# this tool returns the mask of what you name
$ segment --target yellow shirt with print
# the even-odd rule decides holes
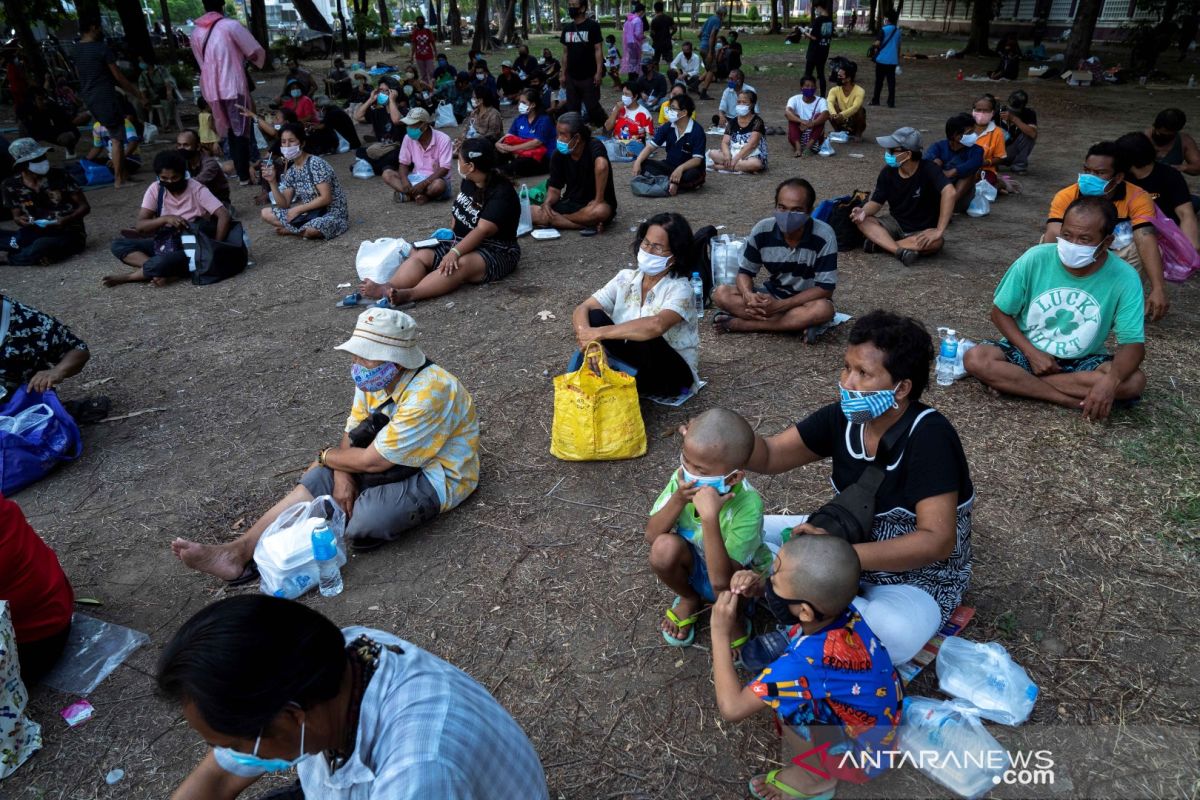
[[[413,377],[403,376],[392,393],[355,391],[354,402],[344,430],[349,431],[378,410],[391,416],[391,422],[377,434],[373,443],[382,456],[398,465],[420,468],[439,497],[442,512],[456,507],[477,488],[479,476],[479,428],[472,397],[455,376],[436,364],[430,364]]]

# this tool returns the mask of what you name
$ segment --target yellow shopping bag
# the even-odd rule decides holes
[[[554,377],[555,402],[551,438],[551,454],[562,460],[576,461],[616,460],[643,456],[647,448],[645,429],[641,415],[635,378],[608,365],[604,350],[599,343],[593,342],[585,349],[582,366],[576,371]],[[593,371],[589,364],[594,359],[599,371]]]

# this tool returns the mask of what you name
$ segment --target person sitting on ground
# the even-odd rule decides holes
[[[1148,192],[1160,212],[1175,223],[1196,249],[1200,251],[1200,227],[1187,183],[1181,172],[1156,161],[1153,143],[1144,133],[1139,131],[1127,134],[1116,140],[1117,146],[1124,152],[1128,166],[1126,181]]]
[[[828,102],[817,94],[817,79],[811,75],[801,78],[801,93],[790,97],[785,107],[785,115],[788,121],[788,141],[793,150],[794,157],[799,158],[807,150],[815,154],[819,152],[825,137],[824,127],[829,118]]]
[[[645,53],[642,58],[641,71],[637,87],[637,91],[646,108],[652,111],[660,104],[669,92],[670,86],[667,76],[658,71],[656,57]]]
[[[1141,397],[1147,380],[1140,367],[1145,355],[1144,320],[1141,283],[1136,270],[1109,249],[1119,214],[1111,202],[1103,197],[1084,196],[1069,204],[1057,233],[1057,244],[1037,244],[1018,258],[1008,270],[995,291],[991,319],[1004,338],[972,347],[964,356],[964,368],[995,392],[1042,400],[1080,411],[1089,420],[1106,420],[1115,405],[1127,405]],[[1117,346],[1115,356],[1108,353],[1104,344],[1110,332],[1115,333]]]
[[[676,81],[668,91],[666,96],[659,106],[656,121],[656,126],[661,127],[667,125],[667,113],[672,100],[676,97],[687,95],[687,89],[685,84],[681,81]],[[691,119],[696,120],[696,113],[694,109],[691,115]]]
[[[355,107],[368,100],[373,90],[370,86],[371,75],[364,70],[356,70],[352,73],[353,85],[349,98],[349,102]]]
[[[440,86],[434,97],[435,102],[445,102],[450,103],[456,118],[463,125],[471,110],[471,102],[479,90],[488,91],[485,87],[472,84],[469,74],[461,71],[454,79]]]
[[[547,47],[543,49],[542,56],[539,60],[539,64],[544,75],[547,83],[552,90],[557,90],[560,84],[561,72],[561,63],[555,57],[551,49]]]
[[[310,96],[315,92],[316,83],[310,71],[300,66],[298,61],[295,57],[291,57],[286,60],[287,71],[284,82],[285,90],[280,100],[289,96],[288,88],[292,82],[296,82],[303,95]]]
[[[435,85],[439,90],[443,88],[448,84],[452,84],[460,73],[456,68],[449,63],[448,56],[444,53],[439,53],[436,58],[436,64],[432,76],[433,81]]]
[[[333,68],[327,73],[324,83],[326,95],[343,100],[349,100],[352,90],[352,82],[350,74],[346,69],[344,59],[338,57],[333,60]]]
[[[611,165],[604,145],[591,137],[591,131],[582,116],[575,112],[568,112],[560,117],[557,123],[556,152],[551,156],[545,203],[530,207],[534,226],[580,231],[585,237],[603,232],[615,216],[617,205]]]
[[[528,88],[542,99],[542,107],[550,110],[552,117],[556,114],[555,108],[558,104],[557,99],[557,95],[552,91],[550,86],[547,82],[545,75],[539,68],[529,73],[528,84]]]
[[[885,252],[891,254],[906,266],[912,266],[919,257],[935,255],[943,248],[945,234],[952,217],[957,197],[954,185],[947,179],[938,165],[922,157],[920,133],[915,128],[903,127],[886,137],[877,137],[878,144],[884,148],[885,167],[880,172],[870,200],[864,205],[851,211],[850,218],[859,228],[866,240],[863,247],[866,253]],[[888,214],[879,214],[885,203],[888,207]]]
[[[459,669],[391,633],[364,627],[339,628],[321,614],[298,602],[257,594],[222,599],[197,612],[174,634],[159,658],[156,674],[157,689],[179,706],[190,727],[209,745],[201,761],[177,788],[174,798],[232,798],[240,795],[264,775],[295,763],[298,782],[268,796],[349,800],[367,792],[386,798],[455,796],[459,800],[497,798],[548,799],[546,780],[538,756],[523,730],[485,688]]]
[[[294,235],[306,239],[333,239],[347,231],[350,223],[346,196],[332,166],[320,157],[311,155],[302,150],[307,134],[300,124],[289,123],[282,128],[279,139],[285,167],[282,177],[278,179],[274,163],[262,166],[263,179],[267,182],[272,199],[272,205],[262,209],[261,218],[274,227],[278,235]]]
[[[1005,145],[1005,131],[997,125],[998,112],[998,104],[995,97],[986,93],[975,101],[972,112],[976,137],[975,143],[983,152],[983,164],[981,176],[994,186],[1001,188],[996,168],[1007,156]]]
[[[507,134],[496,144],[495,149],[501,159],[502,171],[509,176],[519,177],[543,174],[548,170],[550,152],[555,148],[556,132],[553,118],[545,112],[540,95],[531,89],[524,89],[519,96],[518,112]]]
[[[436,88],[431,84],[421,79],[415,66],[408,66],[403,74],[400,89],[400,94],[407,99],[408,108],[421,107],[432,113],[436,106],[433,95]],[[407,113],[407,109],[402,109]]]
[[[401,203],[411,201],[420,205],[432,200],[449,200],[451,195],[451,184],[450,173],[453,154],[453,143],[446,134],[433,128],[429,113],[421,108],[414,108],[400,122],[406,126],[406,137],[400,148],[396,170],[386,169],[382,176],[383,182],[394,190],[394,202]]]
[[[7,332],[0,345],[0,397],[8,397],[23,385],[31,392],[41,392],[55,389],[64,381],[80,372],[90,358],[89,347],[64,324],[56,318],[20,302],[5,294],[0,294],[3,315],[8,321]]]
[[[833,229],[826,223],[810,217],[816,202],[815,190],[806,179],[790,177],[779,184],[775,192],[775,211],[773,217],[758,221],[747,239],[735,285],[719,285],[713,291],[712,304],[723,310],[714,315],[713,322],[721,332],[793,332],[801,334],[811,343],[824,326],[832,320],[835,312],[832,297],[837,281],[837,240]],[[770,276],[760,289],[753,284],[758,273],[764,267]]]
[[[7,601],[15,635],[22,682],[27,690],[37,684],[58,662],[65,648],[70,632],[74,601],[73,589],[54,552],[28,523],[20,507],[10,499],[0,497],[0,552],[5,556],[0,563],[0,601]]]
[[[855,607],[887,650],[894,664],[904,663],[917,654],[960,604],[971,575],[971,536],[974,490],[961,441],[948,419],[921,402],[934,357],[933,340],[920,322],[878,309],[859,318],[851,328],[839,382],[840,401],[829,404],[773,437],[758,439],[747,469],[754,473],[774,475],[824,459],[832,459],[832,489],[839,494],[857,482],[879,454],[881,439],[897,424],[904,433],[884,455],[890,464],[875,495],[876,514],[867,541],[855,546],[863,571]],[[793,535],[827,532],[793,516]],[[795,624],[790,609],[779,616],[782,624]]]
[[[510,103],[516,102],[519,94],[524,87],[524,83],[514,70],[511,61],[506,60],[501,62],[501,75],[495,80],[500,96]]]
[[[734,411],[714,407],[691,420],[686,426],[680,456],[680,467],[672,471],[670,480],[653,505],[645,531],[651,568],[660,581],[677,594],[659,626],[662,637],[670,647],[690,647],[695,641],[696,626],[704,605],[715,603],[719,594],[728,591],[733,574],[742,569],[766,571],[773,556],[763,543],[763,499],[745,477],[744,468],[754,448],[754,432],[745,419]],[[748,632],[737,633],[729,646],[735,650],[749,639]]]
[[[744,91],[752,92],[757,99],[757,89],[745,82],[743,70],[737,69],[729,72],[726,86],[722,93],[718,107],[718,125],[723,128],[727,126],[730,120],[738,115],[735,109],[739,103],[743,102],[740,96]],[[756,116],[759,112],[758,103],[752,103],[752,110]]]
[[[92,126],[92,147],[85,156],[88,161],[106,166],[116,174],[118,162],[116,155],[119,148],[122,154],[120,162],[123,173],[128,177],[137,172],[142,165],[142,157],[140,152],[141,136],[132,116],[127,116],[122,125],[123,130],[119,137],[122,141],[118,142],[108,127],[95,120]]]
[[[667,124],[659,128],[633,163],[632,175],[669,176],[668,193],[672,196],[702,187],[706,179],[704,159],[706,138],[704,130],[692,119],[695,109],[694,100],[684,92],[671,98],[667,112]],[[665,156],[661,161],[650,158],[651,154],[660,147],[664,150]]]
[[[638,393],[644,396],[678,397],[682,392],[694,390],[697,380],[699,343],[694,302],[689,278],[695,268],[693,232],[683,216],[673,212],[660,212],[639,224],[633,247],[637,260],[637,269],[623,269],[602,288],[575,308],[572,319],[578,349],[569,369],[577,369],[582,363],[582,354],[592,342],[599,342],[610,358],[620,362],[620,369],[635,377]]]
[[[1000,59],[999,63],[996,69],[988,73],[988,77],[993,80],[1018,80],[1020,71],[1021,49],[1016,33],[1010,32],[1003,35],[997,45],[996,51]]]
[[[474,83],[480,85],[485,85],[499,96],[499,93],[495,78],[491,74],[486,60],[480,58],[476,58],[474,68]]]
[[[699,55],[693,52],[691,41],[684,41],[681,46],[681,50],[671,62],[670,69],[676,73],[675,80],[683,81],[687,90],[694,91],[699,90],[699,82],[704,72],[703,63]]]
[[[454,144],[454,151],[456,154],[462,142],[470,138],[484,138],[495,144],[504,134],[503,121],[497,106],[498,104],[496,96],[484,86],[476,86],[472,88],[473,94],[469,113],[463,120],[464,134]]]
[[[362,146],[355,124],[349,115],[326,95],[318,95],[314,101],[317,111],[317,116],[306,127],[308,134],[307,150],[314,155],[337,154],[341,146],[339,135],[349,149],[356,149]]]
[[[1115,205],[1118,220],[1115,235],[1106,240],[1117,256],[1137,269],[1146,288],[1145,313],[1153,321],[1158,321],[1168,313],[1169,301],[1166,294],[1161,255],[1153,222],[1155,215],[1154,202],[1148,193],[1124,180],[1129,169],[1125,154],[1113,141],[1097,142],[1089,148],[1077,182],[1059,191],[1053,198],[1041,242],[1051,244],[1058,240],[1066,210],[1075,200],[1085,196],[1103,196]]]
[[[748,173],[764,172],[768,165],[766,134],[766,126],[761,118],[755,111],[757,95],[748,88],[736,95],[738,103],[733,111],[734,116],[730,117],[719,149],[710,150],[707,154],[716,169]]]
[[[737,722],[770,708],[783,731],[780,749],[786,767],[755,776],[748,783],[752,795],[759,798],[832,798],[839,782],[862,784],[888,770],[882,752],[894,749],[902,714],[903,690],[890,653],[859,611],[855,597],[861,575],[861,561],[853,546],[838,537],[808,534],[789,539],[780,550],[769,579],[754,571],[737,572],[731,590],[720,594],[712,614],[713,680],[719,712],[726,721]],[[730,640],[741,635],[739,599],[761,597],[790,618],[787,649],[743,689],[734,664]],[[820,687],[820,691],[796,691],[796,687]],[[857,760],[845,763],[845,755],[853,753]]]
[[[308,124],[314,121],[317,117],[315,105],[311,97],[302,92],[299,82],[292,78],[285,89],[286,95],[279,107],[291,110],[302,124]]]
[[[1038,138],[1037,114],[1028,104],[1028,94],[1023,90],[1016,90],[1008,97],[1008,107],[1000,113],[1001,124],[1004,128],[1006,156],[999,163],[1009,167],[1012,173],[1019,175],[1027,171],[1029,158]]]
[[[946,138],[934,143],[926,152],[924,158],[940,167],[944,176],[953,183],[956,194],[955,212],[964,212],[973,198],[984,156],[983,149],[976,144],[977,136],[974,130],[975,124],[970,114],[961,113],[950,116],[945,125]]]
[[[520,205],[515,189],[496,169],[496,148],[487,139],[475,138],[464,141],[458,152],[457,170],[461,177],[460,190],[451,208],[453,240],[442,241],[434,247],[414,249],[386,285],[367,280],[359,288],[360,295],[367,298],[386,298],[394,306],[444,295],[453,292],[466,283],[481,284],[501,280],[517,268],[521,252],[517,239]]]
[[[831,87],[827,100],[830,115],[829,120],[834,131],[848,133],[851,142],[859,142],[866,127],[865,89],[855,83],[857,68],[855,62],[845,62],[836,72],[837,84]]]
[[[368,161],[377,175],[381,175],[384,169],[394,168],[404,130],[401,121],[406,112],[401,110],[401,97],[391,79],[384,76],[367,100],[356,108],[353,115],[354,121],[359,124],[368,123],[372,126],[375,142],[356,151],[356,157]]]
[[[604,125],[604,132],[611,135],[614,139],[643,141],[654,134],[653,116],[640,103],[639,84],[633,81],[624,83],[621,87],[621,98],[613,107]]]
[[[1184,112],[1177,108],[1169,108],[1162,111],[1156,116],[1153,125],[1145,131],[1154,144],[1158,161],[1174,168],[1188,175],[1200,175],[1200,150],[1194,138],[1182,130],[1186,126],[1187,118]]]
[[[518,54],[513,64],[519,78],[527,83],[530,75],[535,71],[541,71],[541,67],[536,58],[531,55],[527,44],[519,44],[517,48]]]
[[[148,187],[144,195],[134,229],[140,238],[118,237],[111,245],[111,253],[125,264],[134,268],[133,272],[109,274],[102,279],[103,285],[110,288],[124,283],[149,282],[158,287],[165,286],[169,279],[185,277],[189,274],[189,257],[180,240],[180,235],[192,225],[197,225],[219,241],[226,241],[232,222],[230,212],[210,191],[196,180],[187,178],[187,164],[177,150],[165,150],[156,154],[153,165],[158,180]]]
[[[219,160],[201,151],[199,134],[193,129],[184,129],[176,135],[176,149],[185,161],[187,176],[205,187],[223,204],[228,207],[231,205],[231,195],[228,180]]]
[[[52,100],[43,89],[35,88],[31,90],[29,99],[17,112],[17,117],[24,132],[32,139],[62,147],[68,159],[74,158],[75,148],[81,137],[78,129],[68,112],[60,105]]]
[[[17,231],[0,231],[0,250],[7,252],[8,264],[16,266],[38,266],[61,262],[84,250],[86,246],[86,232],[84,219],[91,211],[88,201],[72,177],[62,169],[50,167],[47,155],[50,149],[28,137],[13,141],[7,150],[14,163],[14,174],[0,183],[0,201],[18,227]]]

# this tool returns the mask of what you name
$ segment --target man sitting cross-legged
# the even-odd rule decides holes
[[[994,390],[1082,410],[1087,420],[1107,419],[1115,402],[1138,399],[1147,382],[1139,367],[1145,356],[1142,287],[1136,269],[1109,250],[1118,214],[1112,203],[1103,197],[1081,197],[1070,204],[1064,214],[1056,244],[1039,244],[1024,253],[1009,269],[995,291],[991,320],[1005,337],[996,343],[984,343],[967,351],[963,360],[966,370]],[[1107,353],[1104,343],[1111,329],[1116,332],[1117,350],[1115,356]]]
[[[453,143],[445,133],[433,128],[429,112],[419,107],[411,109],[400,122],[406,126],[405,137],[399,149],[396,169],[385,169],[382,174],[383,182],[394,190],[393,200],[399,203],[411,201],[420,204],[433,200],[448,200],[451,196],[451,181],[449,177],[453,155]]]
[[[806,179],[790,177],[776,188],[774,216],[757,222],[748,238],[736,286],[720,285],[713,291],[712,302],[723,310],[713,317],[720,331],[806,332],[808,341],[812,341],[821,327],[832,319],[835,310],[831,298],[837,281],[837,242],[835,233],[829,225],[810,216],[816,200],[814,189]],[[754,287],[754,279],[764,266],[770,276],[761,288]]]

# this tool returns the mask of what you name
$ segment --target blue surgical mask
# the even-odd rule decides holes
[[[797,211],[777,211],[774,212],[774,217],[777,225],[785,235],[792,234],[802,229],[808,221],[810,217],[809,213]]]
[[[406,127],[406,135],[410,138],[414,140],[419,140],[422,135],[422,130],[417,127]]]
[[[884,152],[884,159],[887,166],[892,168],[897,167],[899,163],[895,155],[889,152]]]
[[[289,92],[292,98],[299,98],[302,94],[301,90],[297,89],[293,89]]]
[[[727,82],[727,88],[732,89],[736,89],[737,85],[736,81],[730,80],[728,81]]]
[[[1077,181],[1080,195],[1085,196],[1103,196],[1109,186],[1109,182],[1097,176],[1086,173],[1080,173]]]
[[[708,486],[714,488],[721,495],[727,494],[731,488],[727,482],[728,478],[735,473],[731,472],[723,476],[701,476],[690,473],[684,465],[681,456],[681,474],[682,478],[685,483],[694,483],[697,488]]]
[[[566,155],[570,154],[570,146],[569,142],[564,142],[560,140],[556,140],[556,148],[559,153]]]
[[[365,392],[374,392],[383,390],[394,380],[399,373],[400,368],[396,363],[387,362],[377,367],[369,368],[359,364],[353,364],[351,368],[351,377],[357,388]]]
[[[214,748],[214,757],[218,764],[231,773],[245,777],[257,776],[262,773],[274,773],[286,771],[294,767],[308,755],[304,752],[305,730],[305,723],[301,722],[300,753],[295,759],[265,759],[257,755],[261,741],[261,734],[256,740],[254,750],[250,755],[228,748],[220,747]]]
[[[857,424],[865,424],[881,416],[891,409],[897,407],[895,396],[895,388],[869,391],[848,390],[839,383],[840,397],[840,406],[845,417],[851,422]]]
[[[381,106],[387,105],[389,97],[385,94],[381,94],[377,95],[377,104]]]

